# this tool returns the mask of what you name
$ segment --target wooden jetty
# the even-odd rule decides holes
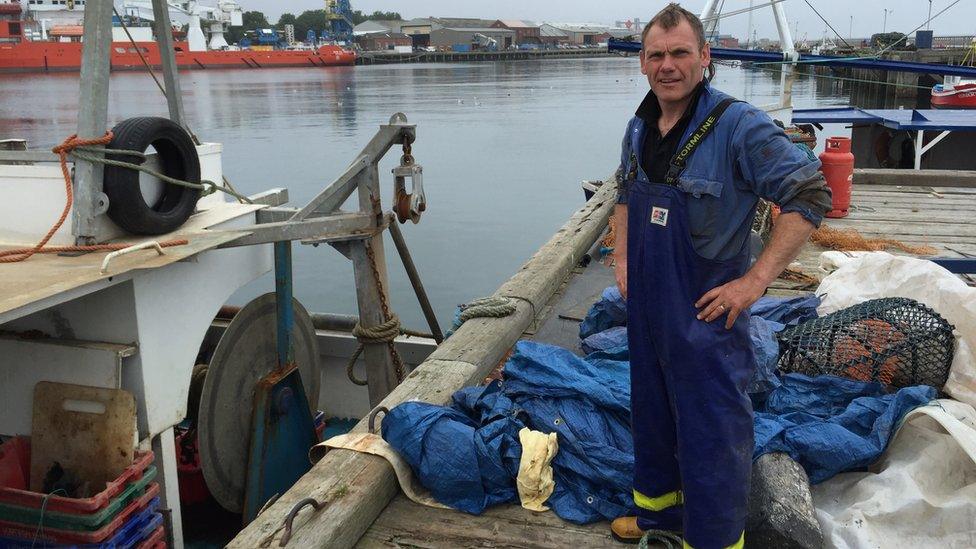
[[[926,246],[936,249],[936,257],[955,258],[976,258],[976,172],[928,170],[855,170],[851,210],[849,217],[837,219],[826,219],[824,224],[835,229],[853,229],[867,238],[891,239],[913,246]],[[804,274],[818,278],[826,274],[819,270],[819,256],[825,249],[810,242],[801,252],[798,258]],[[796,290],[797,283],[780,279],[770,289],[775,293]],[[890,253],[897,255],[913,255],[896,249],[888,249]]]
[[[309,473],[238,535],[229,547],[279,546],[283,519],[302,498],[310,497],[329,502],[320,512],[307,508],[297,515],[290,547],[414,547],[429,548],[484,547],[587,547],[620,546],[610,538],[608,522],[580,526],[563,521],[550,512],[536,513],[514,504],[497,506],[479,516],[425,507],[411,502],[400,492],[391,468],[380,458],[339,449],[329,453]],[[516,314],[500,319],[475,319],[466,323],[381,403],[388,408],[411,398],[444,405],[453,392],[464,386],[481,383],[520,337],[579,350],[578,329],[580,321],[605,287],[615,284],[612,268],[595,260],[584,265],[580,261],[604,231],[615,200],[615,185],[604,185],[519,272],[495,293],[518,300]],[[854,228],[867,237],[891,238],[910,244],[932,246],[943,257],[976,257],[976,172],[937,173],[924,171],[862,170],[856,174],[851,213],[847,218],[826,220],[832,228]],[[820,279],[819,256],[826,249],[807,243],[799,258],[803,273]],[[807,291],[800,282],[779,279],[769,293],[788,294]],[[366,430],[365,420],[355,430]]]

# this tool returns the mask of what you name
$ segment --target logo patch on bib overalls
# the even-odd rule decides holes
[[[667,226],[669,211],[667,208],[653,207],[650,220],[652,224],[656,224],[662,226]]]

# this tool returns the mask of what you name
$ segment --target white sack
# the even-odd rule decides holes
[[[824,279],[816,292],[823,300],[817,312],[824,315],[873,299],[888,297],[902,297],[914,299],[932,308],[954,326],[955,350],[949,378],[943,390],[958,400],[976,407],[976,288],[971,288],[960,278],[930,261],[880,252],[865,253],[854,257],[847,257],[837,252],[825,252],[821,258],[821,265],[838,268]]]
[[[976,410],[965,404],[946,399],[910,412],[880,461],[868,472],[844,473],[810,488],[827,547],[877,549],[913,549],[931,547],[968,549],[976,546]]]

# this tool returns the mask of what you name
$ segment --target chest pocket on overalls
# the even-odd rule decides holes
[[[721,182],[690,174],[682,174],[679,178],[677,187],[687,194],[689,230],[693,238],[707,239],[716,235],[720,221],[718,212],[722,211],[720,199],[724,185]]]

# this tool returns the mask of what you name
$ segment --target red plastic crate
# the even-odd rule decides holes
[[[0,482],[0,502],[7,504],[40,509],[47,499],[46,510],[79,514],[94,512],[106,506],[110,500],[120,493],[129,482],[141,478],[143,473],[154,461],[153,451],[146,452],[136,452],[133,463],[114,480],[108,483],[103,491],[89,498],[71,498],[60,496],[51,496],[17,487],[19,483],[13,482],[10,486],[5,482]],[[16,447],[15,455],[21,460],[20,465],[28,470],[30,465],[29,440],[25,437],[18,437],[0,445],[0,451]],[[6,459],[0,459],[0,465],[6,470],[0,474],[0,479],[15,478],[15,474],[9,468],[16,467],[16,464],[10,465]]]
[[[165,528],[161,525],[146,539],[139,543],[136,547],[136,549],[167,549]]]
[[[37,540],[53,543],[61,543],[70,544],[74,543],[97,544],[111,537],[131,515],[147,506],[153,499],[159,495],[160,489],[158,483],[153,483],[148,486],[144,495],[124,508],[107,524],[95,532],[76,531],[44,528],[38,533],[38,527],[4,521],[0,521],[0,537],[5,537],[27,539],[34,539],[35,534]]]
[[[29,486],[30,448],[29,437],[16,437],[0,445],[0,487],[7,487],[26,490]]]

